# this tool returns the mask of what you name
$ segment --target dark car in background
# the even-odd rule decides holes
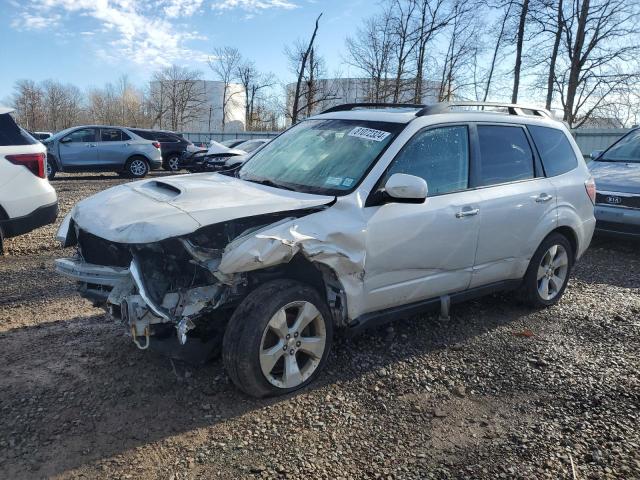
[[[193,145],[193,143],[185,139],[181,136],[173,132],[161,130],[139,129],[131,129],[132,132],[145,139],[159,142],[161,146],[162,162],[162,167],[168,171],[178,171],[180,168],[179,162],[182,155],[185,151],[194,152],[202,149]]]
[[[606,150],[602,152],[596,151],[591,154],[593,161],[589,164],[589,168],[596,182],[597,189],[595,210],[596,224],[596,231],[605,234],[640,239],[640,127],[629,132]]]
[[[226,162],[230,157],[247,156],[245,151],[233,148],[229,148],[222,144],[212,140],[209,144],[208,148],[196,148],[195,152],[185,151],[182,155],[179,164],[180,168],[185,169],[192,173],[215,171],[225,169]]]

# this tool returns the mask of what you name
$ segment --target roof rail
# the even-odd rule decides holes
[[[419,109],[424,110],[427,106],[423,104],[395,103],[348,103],[335,106],[321,112],[322,114],[329,113],[344,111],[348,111],[353,110],[359,108],[404,108]]]
[[[532,115],[553,118],[552,114],[549,110],[539,107],[521,104],[516,104],[496,102],[486,102],[464,101],[458,102],[443,102],[430,105],[425,107],[415,114],[419,117],[433,114],[444,113],[453,108],[458,107],[497,107],[506,108],[509,115]],[[530,110],[532,114],[525,112]]]

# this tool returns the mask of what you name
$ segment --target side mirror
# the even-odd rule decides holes
[[[423,203],[427,197],[428,189],[427,182],[421,178],[410,174],[395,173],[386,182],[384,187],[387,196],[397,201],[407,203]]]
[[[65,137],[61,139],[60,138],[59,143],[67,143],[71,142],[72,139],[69,137]]]
[[[594,160],[600,156],[603,152],[603,150],[595,150],[591,152],[590,157],[593,161]]]

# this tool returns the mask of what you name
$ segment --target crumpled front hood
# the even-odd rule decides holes
[[[596,181],[596,187],[598,191],[607,191],[625,193],[640,193],[640,163],[622,162],[610,162],[594,161],[589,164],[589,168]]]
[[[81,229],[100,237],[117,243],[148,243],[191,233],[202,227],[235,219],[257,215],[303,209],[327,204],[333,201],[334,197],[306,194],[269,187],[214,173],[176,176],[146,180],[125,184],[108,189],[78,203],[71,213],[73,220]]]

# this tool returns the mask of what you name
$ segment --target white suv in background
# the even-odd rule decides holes
[[[62,224],[58,235],[64,246],[78,245],[78,256],[57,260],[57,271],[80,283],[80,292],[122,319],[138,348],[154,348],[180,356],[221,345],[225,367],[234,384],[254,396],[281,394],[300,388],[315,378],[327,359],[336,326],[349,333],[435,307],[446,317],[450,304],[500,290],[517,289],[530,305],[540,308],[560,301],[573,265],[586,251],[593,235],[595,186],[578,148],[564,124],[553,120],[549,111],[516,105],[474,104],[403,105],[353,104],[336,107],[296,124],[253,154],[242,166],[232,171],[155,179],[114,187],[79,203]]]
[[[3,239],[26,233],[41,226],[55,222],[58,212],[57,194],[46,178],[46,147],[17,125],[11,116],[12,109],[0,106],[0,255],[2,251]]]

